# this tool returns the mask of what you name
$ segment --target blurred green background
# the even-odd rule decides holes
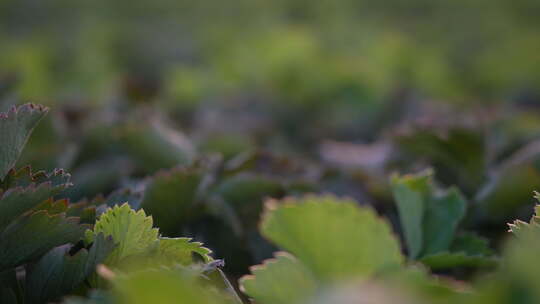
[[[205,100],[221,102],[253,94],[291,106],[331,104],[351,108],[371,109],[398,89],[412,90],[425,98],[466,103],[507,101],[535,93],[540,76],[538,2],[533,0],[413,1],[386,0],[382,1],[302,1],[298,0],[256,1],[237,0],[220,3],[213,1],[107,1],[99,0],[86,3],[61,0],[52,1],[4,0],[0,4],[0,16],[2,57],[0,61],[2,76],[17,82],[14,89],[17,95],[27,99],[45,99],[49,102],[91,98],[102,102],[120,82],[130,79],[138,80],[157,90],[156,94],[173,107],[191,107]]]
[[[416,172],[433,166],[439,184],[459,186],[470,201],[471,215],[466,224],[495,239],[507,230],[505,223],[516,218],[528,219],[534,203],[532,193],[540,183],[540,4],[535,0],[375,1],[288,0],[176,1],[168,0],[140,1],[0,0],[0,110],[17,103],[34,102],[52,106],[51,113],[35,132],[19,164],[30,163],[38,169],[66,168],[73,174],[75,185],[68,196],[75,201],[124,188],[137,190],[144,177],[178,165],[191,166],[198,185],[200,171],[213,178],[207,193],[210,206],[222,208],[224,203],[239,213],[218,221],[232,222],[230,229],[254,230],[263,199],[307,192],[328,192],[350,196],[373,205],[380,211],[395,215],[387,178],[393,172]],[[221,256],[242,256],[238,252],[227,254],[227,241],[208,239],[225,224],[210,226],[198,215],[179,226],[170,227],[170,234],[195,235],[204,228],[202,239]],[[265,256],[244,247],[257,247],[258,235],[248,236],[243,248],[258,262]],[[170,194],[191,202],[197,194],[182,194]],[[254,262],[245,260],[238,267],[239,274]],[[169,224],[166,213],[158,222]]]
[[[187,128],[198,110],[210,108],[235,112],[248,108],[264,116],[253,124],[260,125],[263,118],[274,122],[305,145],[325,136],[341,139],[375,138],[380,128],[398,118],[410,102],[444,103],[465,111],[488,105],[517,102],[538,103],[540,74],[539,2],[532,0],[416,1],[302,1],[298,0],[256,1],[233,0],[223,4],[212,1],[107,1],[99,0],[86,3],[61,0],[50,1],[2,0],[0,4],[0,93],[24,101],[33,101],[48,104],[74,104],[81,103],[104,106],[119,99],[153,102],[182,120]]]

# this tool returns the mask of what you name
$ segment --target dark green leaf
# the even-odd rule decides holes
[[[114,243],[111,238],[107,239],[100,233],[96,238],[90,249],[83,248],[74,254],[70,254],[70,246],[63,246],[55,248],[42,257],[38,263],[30,269],[26,277],[26,299],[31,303],[45,303],[49,301],[55,300],[77,288],[89,275],[95,271],[97,265],[103,262],[107,255],[111,252],[114,247]]]
[[[15,292],[10,288],[7,288],[0,286],[0,303],[5,304],[16,304],[18,303]]]
[[[461,193],[455,187],[443,194],[434,196],[427,203],[423,226],[424,236],[424,248],[421,255],[429,255],[448,250],[453,240],[458,225],[465,215],[466,207],[466,202]]]
[[[85,227],[78,224],[78,218],[66,218],[64,214],[50,215],[45,211],[39,211],[30,214],[24,215],[8,226],[5,230],[0,233],[0,270],[4,270],[35,259],[44,254],[54,247],[79,240],[84,234]]]
[[[489,245],[488,240],[472,233],[464,233],[457,236],[454,240],[451,247],[451,252],[458,252],[462,251],[469,255],[483,255],[488,256],[493,254],[493,250],[490,249]]]
[[[160,172],[154,176],[147,186],[141,206],[148,214],[152,216],[156,224],[165,236],[173,236],[178,235],[179,228],[194,216],[196,216],[199,210],[195,204],[198,188],[203,178],[203,174],[200,170],[193,168],[179,168],[168,171],[164,171]]]
[[[10,169],[14,167],[33,129],[39,121],[48,112],[48,108],[38,105],[27,104],[17,107],[12,107],[11,110],[6,113],[0,113],[0,179],[3,179]]]
[[[426,256],[419,260],[424,264],[435,270],[448,269],[459,267],[495,267],[498,263],[498,259],[492,256],[476,255],[469,255],[464,252],[441,252],[434,254]]]
[[[285,194],[285,190],[280,182],[261,175],[249,174],[239,174],[225,179],[215,190],[215,194],[220,196],[235,212],[244,224],[249,227],[255,227],[259,220],[259,216],[263,208],[263,200],[267,198],[280,198]]]
[[[10,189],[2,193],[0,191],[0,230],[4,228],[17,217],[53,196],[57,194],[70,185],[69,179],[70,175],[62,170],[56,170],[49,175],[39,172],[31,177],[32,182],[25,187],[19,186]],[[16,184],[16,179],[12,182]]]

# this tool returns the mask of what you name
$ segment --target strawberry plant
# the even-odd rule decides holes
[[[528,224],[518,220],[509,226],[515,237],[511,237],[503,252],[502,265],[489,275],[480,277],[472,282],[459,281],[430,273],[428,269],[413,261],[407,261],[400,248],[398,239],[387,222],[381,218],[369,207],[361,207],[354,201],[333,196],[306,196],[296,199],[270,200],[266,204],[260,232],[284,251],[277,252],[273,258],[251,268],[251,273],[240,280],[241,289],[256,303],[266,304],[295,303],[301,304],[332,303],[346,304],[355,303],[467,303],[537,303],[538,297],[537,263],[530,264],[539,252],[537,247],[538,221],[535,215]],[[69,299],[68,303],[142,303],[149,301],[184,303],[231,303],[227,297],[194,278],[167,270],[160,270],[119,276],[111,278],[112,287],[106,295],[95,294],[91,299]]]
[[[457,281],[450,278],[431,274],[428,269],[413,261],[408,261],[402,253],[398,239],[387,222],[381,218],[369,207],[361,207],[354,201],[333,196],[312,196],[267,201],[260,228],[263,235],[285,251],[276,252],[274,257],[251,269],[252,274],[244,277],[240,280],[241,289],[256,303],[266,304],[295,303],[301,304],[330,303],[416,303],[515,303],[516,296],[520,303],[534,303],[538,300],[536,266],[524,261],[533,261],[538,246],[526,244],[537,239],[538,221],[536,216],[528,223],[517,221],[509,226],[516,236],[511,238],[503,252],[502,265],[489,275],[470,282]],[[169,268],[111,274],[102,274],[110,282],[110,289],[104,293],[94,293],[89,299],[69,298],[66,303],[145,303],[149,301],[184,303],[234,303],[235,299],[208,284],[204,276],[196,275],[200,270],[189,272]]]
[[[50,173],[32,171],[29,167],[15,168],[16,163],[34,127],[47,112],[47,108],[30,104],[18,107],[13,107],[8,113],[0,113],[0,161],[0,273],[1,277],[0,296],[3,303],[44,303],[58,299],[69,293],[85,293],[92,288],[105,286],[106,282],[95,273],[99,263],[112,270],[133,270],[128,265],[135,262],[148,268],[165,267],[186,267],[195,265],[197,260],[201,265],[196,271],[220,275],[213,280],[227,280],[214,265],[220,265],[208,255],[212,252],[187,238],[162,238],[157,228],[153,228],[152,218],[145,215],[144,211],[134,211],[127,203],[104,210],[104,206],[97,210],[101,213],[96,221],[96,208],[93,203],[105,206],[106,202],[98,200],[72,203],[62,197],[62,192],[71,186],[69,174],[58,168]],[[109,199],[119,199],[123,195],[113,196]]]
[[[470,232],[465,231],[458,233],[459,226],[466,214],[468,203],[461,192],[455,187],[448,189],[438,189],[434,183],[432,171],[426,171],[416,175],[399,176],[395,175],[391,178],[392,188],[407,249],[409,258],[420,261],[433,269],[447,269],[462,266],[493,266],[496,262],[487,243],[487,240],[481,238]]]
[[[46,173],[42,171],[34,172],[28,167],[15,170],[15,165],[32,131],[41,118],[47,113],[48,108],[29,104],[18,107],[14,107],[6,113],[0,113],[0,141],[2,145],[0,149],[0,211],[2,215],[0,221],[0,255],[2,260],[0,267],[3,282],[1,290],[2,302],[14,302],[21,301],[25,298],[39,298],[41,289],[23,288],[22,282],[27,281],[29,286],[33,286],[37,279],[42,283],[44,278],[39,277],[38,272],[34,267],[46,253],[62,257],[66,250],[50,252],[62,245],[68,246],[73,245],[83,236],[86,227],[80,224],[79,218],[68,215],[68,213],[75,214],[83,210],[74,210],[67,211],[66,201],[55,201],[57,196],[70,185],[70,175],[62,170]],[[58,291],[72,291],[70,284],[77,284],[82,282],[76,278],[72,280],[58,281],[55,289],[46,291],[53,297],[59,296]],[[97,254],[95,249],[88,253],[88,248],[80,247],[72,253],[79,251],[78,257],[84,263],[91,262],[87,266],[90,271],[101,260],[97,259],[88,260],[87,256]],[[62,261],[56,265],[62,267]]]
[[[386,189],[391,191],[396,213],[387,206],[378,209],[334,194],[305,194],[323,188],[329,171],[311,171],[269,154],[257,152],[227,159],[213,156],[201,157],[190,163],[161,170],[149,176],[133,179],[124,186],[107,194],[80,199],[71,191],[71,175],[59,168],[48,173],[17,164],[33,129],[48,111],[46,107],[26,104],[0,114],[0,169],[0,303],[84,303],[89,304],[112,303],[266,304],[371,303],[536,303],[540,299],[538,269],[539,206],[529,222],[517,220],[511,224],[508,239],[497,254],[487,239],[476,234],[468,221],[473,209],[466,197],[457,187],[445,187],[435,179],[432,169],[408,175],[392,175]]]

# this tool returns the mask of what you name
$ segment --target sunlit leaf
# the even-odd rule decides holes
[[[143,210],[135,211],[127,203],[120,206],[115,206],[109,209],[99,217],[95,224],[94,229],[86,231],[86,242],[90,243],[94,241],[96,236],[101,233],[107,236],[111,236],[117,245],[113,251],[109,254],[104,263],[110,266],[116,265],[121,261],[127,257],[145,253],[150,247],[158,245],[158,229],[152,227],[153,223],[152,218],[146,215]]]
[[[308,196],[298,199],[287,199],[283,201],[269,201],[261,225],[262,234],[277,245],[293,254],[312,271],[317,278],[325,280],[339,280],[351,277],[364,278],[383,270],[397,268],[402,265],[403,259],[398,241],[393,234],[388,224],[377,216],[371,208],[358,206],[356,202],[331,196]]]
[[[212,251],[202,246],[202,243],[198,242],[191,242],[191,238],[159,238],[159,258],[167,260],[172,263],[177,263],[183,265],[188,265],[193,264],[193,255],[196,254],[202,258],[203,262],[207,263],[213,259],[209,255]]]
[[[116,279],[114,283],[113,293],[116,300],[115,303],[122,304],[170,303],[187,304],[211,304],[234,303],[229,301],[215,290],[201,286],[193,277],[178,272],[161,270],[163,271],[144,271]]]
[[[244,292],[259,303],[264,304],[283,304],[298,303],[307,299],[313,295],[319,286],[319,282],[314,278],[312,273],[299,261],[294,257],[289,254],[282,252],[277,252],[274,259],[266,260],[263,265],[254,266],[250,269],[252,274],[241,279],[240,283]]]

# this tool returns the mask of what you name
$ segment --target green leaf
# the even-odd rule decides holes
[[[525,233],[529,233],[532,231],[540,231],[540,205],[536,205],[534,211],[535,209],[535,212],[528,223],[520,220],[517,220],[510,224],[509,225],[509,229],[512,233],[518,237]]]
[[[428,159],[442,176],[444,175],[448,180],[455,181],[469,193],[479,187],[485,178],[486,148],[485,142],[482,134],[478,130],[460,127],[451,127],[444,132],[444,136],[442,136],[440,130],[433,128],[416,128],[412,133],[406,134],[402,134],[397,137],[397,143],[401,151],[411,155],[415,158],[420,156],[424,159]]]
[[[26,299],[31,303],[45,303],[49,301],[55,300],[68,293],[76,289],[89,275],[95,271],[97,265],[103,261],[109,253],[113,250],[114,246],[112,239],[106,239],[103,234],[99,234],[89,250],[85,248],[81,249],[73,255],[69,252],[71,248],[67,246],[58,247],[50,251],[44,256],[40,260],[35,266],[31,267],[26,276]]]
[[[0,303],[7,304],[17,304],[18,302],[15,293],[11,288],[7,288],[3,287],[0,286]]]
[[[440,252],[438,253],[424,256],[420,261],[424,264],[435,270],[449,269],[457,267],[486,267],[488,268],[497,266],[498,262],[498,258],[492,256],[478,255],[469,255],[464,252]]]
[[[109,192],[115,189],[120,180],[128,175],[130,171],[130,161],[126,157],[120,156],[115,157],[111,156],[87,161],[77,167],[72,171],[74,183],[73,187],[66,191],[65,196],[75,201],[83,199],[85,197],[91,197],[99,193]]]
[[[252,275],[242,277],[240,281],[241,289],[258,303],[265,304],[285,304],[298,303],[305,300],[315,293],[319,287],[318,281],[314,278],[312,273],[299,261],[294,257],[284,252],[279,252],[275,254],[275,259],[266,260],[263,265],[251,267],[251,271]]]
[[[540,296],[540,290],[539,286],[540,278],[540,264],[537,262],[540,255],[540,242],[538,242],[540,235],[538,223],[537,212],[531,220],[529,225],[522,227],[515,237],[509,239],[504,248],[502,266],[496,274],[495,279],[502,283],[499,288],[506,291],[508,295],[516,297],[516,288],[519,292],[520,299],[529,298],[529,301],[522,301],[522,303],[536,303]],[[535,209],[539,211],[538,205]]]
[[[54,247],[69,243],[75,242],[83,236],[85,227],[78,224],[78,218],[66,218],[64,214],[50,215],[45,211],[40,211],[22,216],[0,233],[0,271],[19,265],[37,258],[45,253]]]
[[[312,304],[364,304],[395,304],[393,303],[407,304],[420,303],[417,299],[397,288],[391,288],[383,284],[355,282],[350,282],[347,284],[342,284],[323,289],[317,294],[312,297],[307,303]]]
[[[193,145],[187,137],[179,131],[169,127],[157,120],[146,121],[138,119],[135,121],[131,121],[120,127],[117,131],[119,144],[124,147],[126,152],[136,160],[139,166],[147,172],[154,172],[160,169],[169,168],[178,165],[183,165],[191,163],[195,153]]]
[[[466,209],[466,202],[462,195],[457,188],[452,188],[444,194],[432,197],[428,202],[424,218],[423,228],[424,234],[424,248],[421,255],[428,255],[448,250],[453,240],[458,225],[465,215]]]
[[[376,215],[372,209],[367,207],[359,207],[357,203],[351,200],[339,199],[333,196],[307,196],[299,199],[289,199],[281,202],[277,201],[269,201],[261,225],[261,231],[264,236],[279,246],[292,253],[312,271],[317,278],[325,280],[338,280],[354,277],[364,278],[383,270],[396,268],[402,265],[403,259],[398,241],[392,233],[390,226]]]
[[[223,264],[218,264],[213,269],[210,267],[210,272],[207,271],[205,275],[206,282],[203,282],[208,286],[212,288],[216,288],[224,293],[226,297],[237,304],[242,304],[243,302],[238,294],[236,290],[229,280],[225,274],[219,267],[223,267]],[[215,261],[205,265],[211,265],[216,264],[217,261]],[[220,260],[220,263],[224,262]],[[209,267],[206,266],[207,270]]]
[[[0,303],[13,304],[17,304],[17,299],[15,291],[17,291],[21,288],[17,279],[17,274],[15,269],[11,269],[6,271],[0,272]]]
[[[481,237],[473,233],[464,233],[457,236],[456,237],[453,242],[450,249],[453,252],[464,252],[468,255],[484,255],[486,256],[493,255],[493,250],[489,247],[489,243],[487,239]]]
[[[540,265],[537,261],[540,254],[540,242],[538,242],[540,235],[540,205],[535,205],[535,212],[528,223],[521,221],[516,221],[510,225],[510,231],[516,236],[509,239],[504,248],[502,266],[493,278],[500,283],[496,287],[499,293],[505,292],[509,299],[516,299],[516,288],[519,292],[519,299],[523,299],[522,303],[536,303],[540,296],[539,281],[540,283]],[[492,291],[487,289],[486,293]]]
[[[172,264],[178,263],[185,266],[193,264],[193,254],[196,254],[203,258],[202,259],[205,264],[213,260],[210,256],[211,250],[202,246],[202,243],[198,242],[191,242],[191,238],[159,238],[159,257],[168,261]]]
[[[10,188],[19,187],[25,187],[35,182],[32,179],[33,175],[31,171],[31,166],[26,166],[17,170],[15,168],[11,169],[3,179],[0,179],[0,194],[6,191]]]
[[[420,264],[414,264],[397,271],[383,274],[380,278],[376,279],[387,287],[391,287],[396,291],[406,291],[408,295],[416,295],[419,299],[423,299],[426,301],[415,301],[412,303],[455,303],[455,301],[448,301],[461,292],[463,292],[463,287],[456,284],[456,282],[444,277],[432,275],[427,268],[424,267]]]
[[[440,192],[433,183],[431,169],[418,174],[400,177],[396,175],[392,177],[391,183],[394,197],[397,204],[400,220],[411,259],[420,259],[430,257],[424,260],[436,266],[441,260],[450,261],[449,255],[454,259],[454,254],[449,252],[459,224],[465,216],[467,205],[465,198],[457,188],[452,188]],[[465,261],[457,252],[455,256],[460,256],[460,260]],[[439,252],[443,258],[438,258]],[[432,263],[435,259],[439,259]]]
[[[26,104],[18,107],[12,107],[11,110],[6,113],[0,113],[0,179],[3,179],[10,169],[14,167],[33,129],[37,124],[45,115],[48,111],[48,108],[40,105]]]
[[[143,271],[120,277],[114,280],[114,284],[113,293],[117,303],[124,304],[170,303],[185,304],[216,304],[233,303],[216,290],[205,286],[203,287],[195,277],[175,271],[160,270],[162,271]]]
[[[152,216],[157,226],[164,235],[169,236],[173,236],[177,235],[181,227],[189,220],[196,216],[199,209],[194,205],[198,188],[202,180],[203,176],[202,172],[196,168],[175,168],[175,169],[160,172],[154,176],[147,186],[141,206],[148,214]]]
[[[67,212],[68,211],[70,206],[69,202],[70,201],[66,199],[54,200],[53,198],[49,198],[35,208],[35,210],[43,210],[47,211],[50,215],[60,214],[61,213],[65,213],[69,216],[74,216],[72,215],[68,215]]]
[[[392,176],[391,181],[392,192],[397,205],[401,225],[403,229],[410,258],[414,259],[420,255],[423,245],[423,229],[422,225],[426,206],[426,200],[430,194],[432,181],[432,171],[429,170],[416,175],[406,175],[401,177],[396,175]]]
[[[174,268],[178,266],[190,266],[202,260],[205,264],[214,260],[208,255],[212,252],[197,242],[190,242],[190,238],[159,238],[158,229],[152,227],[152,217],[146,215],[143,210],[135,211],[126,203],[121,206],[110,208],[100,216],[95,225],[93,231],[86,230],[86,241],[90,242],[100,233],[112,237],[117,246],[105,259],[104,264],[115,270],[127,273],[159,268]],[[103,286],[104,280],[95,276],[90,280],[94,286]]]
[[[152,217],[146,215],[143,210],[136,211],[132,209],[126,202],[124,205],[108,208],[106,212],[102,214],[96,222],[93,230],[86,230],[86,239],[87,243],[94,242],[96,236],[102,233],[106,236],[112,236],[113,240],[117,243],[117,247],[109,254],[104,263],[109,266],[115,266],[125,258],[146,253],[152,247],[158,245],[158,229],[152,227],[153,224]]]
[[[129,188],[123,188],[113,192],[106,197],[104,204],[108,206],[112,206],[126,202],[134,209],[138,210],[142,200],[142,193],[133,190]]]
[[[218,195],[235,210],[242,222],[246,223],[248,227],[256,227],[259,220],[259,216],[263,208],[263,199],[281,197],[285,194],[285,189],[279,181],[261,175],[253,174],[239,174],[225,179],[217,188],[214,192]]]
[[[65,299],[62,303],[63,304],[114,304],[110,291],[106,291],[97,289],[92,291],[91,291],[88,297],[89,298],[75,297],[69,297]]]
[[[70,185],[69,179],[70,175],[61,170],[56,170],[49,175],[39,172],[31,178],[33,182],[29,184],[24,188],[20,186],[15,187],[8,190],[3,193],[0,192],[0,230],[4,228],[12,221],[19,216],[43,202],[49,198],[57,194]]]

